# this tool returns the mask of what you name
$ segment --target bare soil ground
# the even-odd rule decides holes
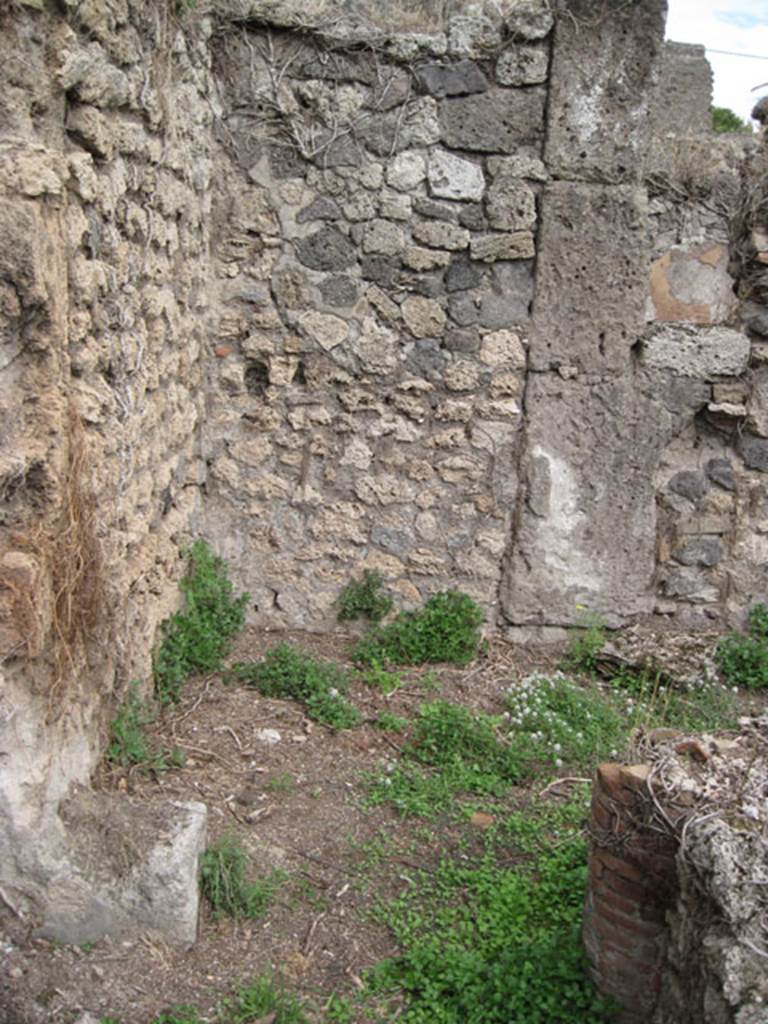
[[[96,788],[124,791],[144,801],[201,800],[209,807],[209,842],[229,832],[249,853],[257,877],[279,869],[287,876],[265,917],[251,921],[215,920],[206,904],[202,905],[197,944],[187,952],[173,949],[147,936],[138,941],[100,940],[86,947],[60,946],[29,936],[26,925],[0,903],[0,1024],[74,1023],[89,1011],[97,1021],[108,1015],[123,1024],[147,1024],[173,1004],[194,1004],[204,1018],[214,1019],[217,1004],[242,982],[273,970],[314,1006],[318,1021],[330,993],[354,993],[366,968],[395,952],[390,935],[368,915],[373,898],[397,892],[399,876],[415,866],[408,859],[413,822],[404,822],[388,807],[366,808],[363,775],[396,758],[405,734],[382,731],[373,724],[383,709],[411,720],[421,702],[438,696],[477,709],[499,713],[504,687],[535,667],[546,668],[547,656],[496,641],[482,658],[464,670],[442,666],[402,673],[408,683],[389,696],[358,683],[348,695],[366,719],[360,727],[335,734],[309,720],[295,702],[262,698],[255,690],[225,682],[219,674],[189,681],[182,702],[168,710],[149,731],[160,746],[181,748],[186,753],[186,766],[156,775],[136,768],[126,772],[103,764],[93,781]],[[318,657],[346,662],[351,636],[244,631],[230,660],[255,660],[280,641],[297,644]],[[451,828],[433,824],[435,857],[451,845]],[[376,853],[384,833],[389,838],[385,870]],[[280,740],[269,744],[263,730],[276,730]],[[513,796],[522,802],[529,797],[524,790]]]

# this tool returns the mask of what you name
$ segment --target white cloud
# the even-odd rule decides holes
[[[707,55],[714,72],[714,105],[729,107],[744,119],[748,117],[758,98],[768,94],[768,85],[753,92],[755,87],[768,82],[768,0],[669,0],[669,11],[667,23],[667,37],[680,42],[698,43],[710,48]],[[737,54],[755,54],[766,58],[761,60],[712,52],[714,50],[733,51]]]

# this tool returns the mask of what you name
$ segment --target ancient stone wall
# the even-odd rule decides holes
[[[35,836],[63,834],[55,810],[71,783],[87,781],[102,744],[99,728],[131,677],[148,681],[158,625],[174,606],[183,541],[201,533],[230,561],[236,581],[253,596],[250,618],[259,625],[326,628],[341,585],[364,568],[378,568],[405,607],[449,586],[469,592],[486,610],[488,627],[517,633],[571,624],[585,605],[614,625],[660,613],[682,627],[735,618],[764,588],[766,455],[762,205],[740,190],[744,143],[677,131],[670,110],[687,108],[693,81],[709,81],[700,53],[662,48],[664,3],[603,0],[396,3],[212,0],[193,5],[145,0],[17,0],[0,13],[2,139],[0,143],[0,370],[3,442],[0,458],[0,648],[4,686],[0,708],[2,855],[10,880],[47,874]],[[738,328],[732,281],[751,281],[750,336]],[[685,125],[702,128],[706,97]]]
[[[0,18],[0,385],[2,444],[0,455],[0,710],[0,859],[3,883],[44,897],[49,879],[74,918],[68,884],[85,893],[89,883],[66,877],[65,835],[55,809],[73,782],[87,783],[103,745],[103,722],[131,678],[148,680],[157,625],[175,605],[180,561],[179,547],[197,502],[202,478],[199,438],[209,265],[212,84],[205,31],[185,36],[165,4],[115,2],[103,3],[3,5]]]

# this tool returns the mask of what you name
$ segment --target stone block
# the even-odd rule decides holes
[[[473,236],[470,243],[470,252],[472,259],[488,263],[492,263],[501,260],[532,259],[535,254],[535,245],[533,235],[530,231],[515,231],[517,232],[477,235]]]
[[[638,182],[642,180],[644,158],[652,132],[651,112],[660,52],[663,44],[666,9],[666,0],[646,0],[642,3],[620,4],[611,0],[609,12],[601,22],[598,46],[595,33],[584,28],[596,14],[594,0],[573,0],[569,4],[569,16],[558,19],[549,82],[548,127],[545,159],[550,171],[560,177],[605,182]]]
[[[535,194],[524,181],[502,174],[497,176],[488,191],[486,206],[488,221],[491,227],[498,230],[514,232],[533,229],[536,221],[536,205]]]
[[[198,802],[140,805],[108,795],[83,792],[63,805],[61,815],[65,828],[66,852],[45,896],[41,936],[72,944],[96,941],[103,936],[135,938],[149,932],[171,944],[190,947],[196,939],[199,899],[198,860],[205,846],[207,827],[207,808]]]
[[[380,218],[376,218],[365,225],[362,244],[365,254],[377,254],[389,256],[398,255],[404,250],[405,240],[403,229],[397,225]]]
[[[645,191],[628,187],[605,187],[565,181],[546,185],[541,199],[534,324],[531,334],[531,360],[533,369],[541,370],[562,365],[575,366],[578,370],[623,371],[630,366],[630,350],[645,325],[646,276],[650,258]]]
[[[736,487],[735,475],[731,461],[726,458],[716,458],[708,461],[705,466],[706,476],[714,483],[725,490],[730,492],[735,491]]]
[[[312,270],[325,271],[341,271],[353,265],[356,261],[357,255],[354,247],[350,240],[334,228],[326,227],[296,243],[297,256],[301,263]]]
[[[439,117],[442,141],[450,148],[492,153],[512,153],[524,146],[537,145],[542,141],[544,128],[545,90],[538,88],[523,90],[499,91],[484,95],[442,100],[440,104]]]
[[[672,325],[655,329],[643,343],[641,358],[643,365],[651,369],[668,369],[680,376],[708,379],[721,376],[738,376],[746,371],[749,363],[750,345],[747,336],[739,331],[724,327],[704,327],[700,328]]]
[[[677,473],[669,480],[668,489],[672,492],[690,500],[695,502],[702,498],[708,489],[706,480],[702,474],[694,471],[683,470]]]
[[[415,189],[426,177],[427,172],[425,159],[423,153],[416,151],[406,150],[396,155],[388,165],[385,173],[386,183],[396,190],[407,192]]]
[[[435,149],[431,152],[429,160],[428,177],[430,193],[440,198],[456,200],[479,201],[483,197],[485,190],[485,181],[482,169],[479,165],[441,149]]]
[[[500,31],[496,24],[487,17],[479,13],[455,14],[449,19],[447,29],[447,51],[449,55],[461,57],[483,57],[492,52],[501,44],[501,38]]]
[[[414,223],[412,230],[415,239],[432,248],[456,251],[466,249],[470,242],[470,234],[468,230],[449,223],[424,221]]]
[[[402,304],[402,314],[404,322],[412,334],[417,338],[434,337],[440,337],[444,333],[447,318],[445,312],[437,301],[432,299],[420,297],[409,297]]]
[[[512,39],[520,41],[538,41],[544,39],[550,32],[554,24],[554,14],[550,8],[535,2],[526,2],[513,3],[511,10],[505,14],[505,28]]]
[[[705,604],[716,603],[719,599],[719,589],[704,574],[692,569],[683,569],[671,573],[664,583],[663,589],[666,597],[681,599],[694,604]]]
[[[720,541],[718,537],[699,537],[684,544],[676,549],[673,553],[673,558],[682,565],[689,566],[713,567],[719,564],[722,556],[722,550]]]
[[[738,451],[747,468],[763,473],[768,472],[768,440],[749,436],[744,436],[740,438],[738,445]]]
[[[341,307],[353,306],[360,294],[357,282],[352,278],[342,275],[324,278],[319,285],[323,301],[332,306]]]
[[[501,607],[508,621],[524,625],[576,623],[579,603],[615,621],[651,609],[655,601],[652,584],[656,563],[656,490],[654,482],[664,448],[688,420],[689,414],[672,415],[652,389],[631,375],[608,377],[592,385],[578,379],[564,380],[554,373],[529,373],[525,389],[527,448],[522,465],[524,497],[520,504],[520,519],[501,589]]]
[[[549,56],[547,51],[544,47],[520,45],[507,48],[496,61],[496,81],[502,86],[523,86],[543,83],[547,78],[549,62]]]
[[[481,267],[464,256],[458,256],[453,259],[445,275],[445,287],[448,292],[462,291],[474,288],[480,285],[483,279],[483,272]]]
[[[426,64],[419,68],[416,74],[417,81],[422,90],[437,98],[468,95],[486,92],[488,88],[488,82],[483,72],[475,62],[470,60],[461,60],[445,64],[435,63]]]

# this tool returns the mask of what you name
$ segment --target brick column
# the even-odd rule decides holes
[[[598,767],[593,793],[589,873],[583,929],[583,939],[591,967],[590,973],[601,992],[614,998],[623,1008],[620,1024],[647,1024],[657,1000],[661,985],[661,968],[667,941],[666,911],[673,905],[677,888],[675,856],[677,848],[677,837],[650,827],[655,807],[648,790],[649,766],[625,767],[613,764],[603,764]]]

